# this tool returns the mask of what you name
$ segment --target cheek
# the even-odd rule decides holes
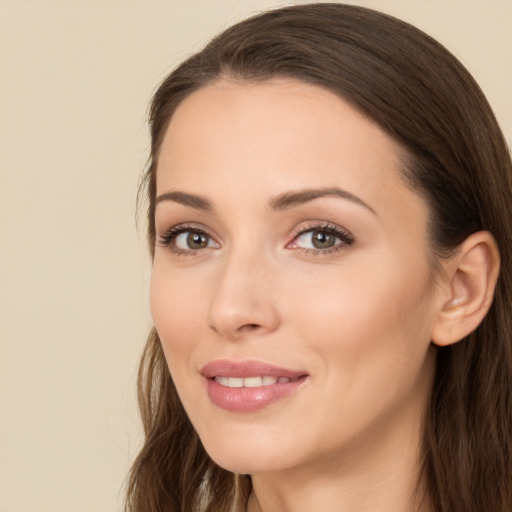
[[[393,276],[391,270],[385,274],[367,273],[346,275],[342,286],[325,284],[315,289],[322,292],[296,299],[296,336],[301,340],[304,352],[314,364],[316,381],[322,389],[325,400],[314,400],[315,418],[332,418],[329,422],[309,420],[313,427],[330,431],[326,438],[349,438],[367,430],[368,426],[390,421],[393,416],[404,418],[398,411],[414,411],[406,414],[421,414],[421,408],[430,384],[433,362],[430,355],[429,322],[426,306],[428,300],[427,291],[422,280],[410,281],[398,272]]]
[[[352,270],[348,275],[340,275],[338,279],[328,279],[313,286],[303,283],[303,287],[315,292],[302,295],[290,293],[295,299],[297,333],[321,354],[327,368],[333,368],[337,364],[343,368],[339,374],[347,386],[363,376],[408,372],[413,361],[416,369],[421,365],[430,344],[430,327],[431,321],[428,308],[429,299],[428,284],[426,268],[412,265],[406,273],[401,265],[392,266],[390,261],[385,272],[373,271],[371,266],[365,265],[360,272]]]
[[[192,348],[194,340],[198,340],[197,331],[200,325],[200,310],[204,309],[204,289],[197,280],[181,279],[179,273],[169,272],[155,261],[151,277],[150,298],[150,305],[153,321],[159,335],[170,369],[174,372],[174,366],[181,361],[183,356]],[[198,286],[202,290],[197,290]]]

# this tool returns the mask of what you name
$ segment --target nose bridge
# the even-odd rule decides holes
[[[211,328],[225,338],[237,338],[248,332],[262,334],[275,330],[280,322],[277,307],[274,301],[274,290],[273,275],[276,269],[270,258],[265,258],[261,251],[255,251],[254,244],[251,248],[232,248],[227,254],[221,266],[211,298],[209,310],[209,320]]]

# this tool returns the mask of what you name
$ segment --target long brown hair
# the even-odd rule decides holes
[[[510,512],[512,508],[512,215],[512,169],[509,151],[488,102],[470,74],[444,47],[416,28],[387,15],[361,7],[328,3],[293,6],[263,13],[227,29],[171,73],[154,95],[150,110],[151,160],[145,175],[143,192],[148,198],[148,240],[152,254],[155,241],[154,215],[155,181],[159,149],[171,116],[181,101],[195,90],[226,76],[249,82],[281,77],[299,79],[334,91],[378,124],[405,147],[408,161],[403,173],[410,186],[425,197],[430,207],[430,243],[436,259],[447,255],[469,235],[479,230],[489,230],[497,241],[503,263],[492,308],[478,329],[459,343],[438,350],[435,381],[424,426],[422,484],[436,512]],[[216,465],[206,454],[181,405],[166,364],[156,330],[151,331],[141,363],[139,378],[139,401],[145,432],[145,443],[131,470],[126,509],[132,512],[225,512],[245,505],[251,487],[249,477],[234,475]]]

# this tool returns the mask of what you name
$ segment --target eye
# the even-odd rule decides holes
[[[342,248],[353,243],[354,239],[350,233],[338,227],[329,224],[327,225],[315,226],[305,230],[300,231],[296,236],[289,247],[299,249],[303,249],[307,251],[311,251],[328,253]]]
[[[314,231],[310,231],[303,234],[297,239],[296,244],[297,246],[301,246],[307,248],[323,249],[327,249],[332,247],[336,245],[337,239],[334,235],[325,231],[316,230]]]
[[[198,231],[184,231],[176,236],[174,241],[176,248],[183,250],[197,250],[212,246],[213,242],[210,237],[206,234],[202,232]]]
[[[177,226],[171,228],[167,231],[158,237],[158,244],[162,246],[169,246],[172,251],[178,253],[191,253],[199,251],[203,249],[219,247],[219,244],[207,233],[203,230],[196,228],[181,226]]]

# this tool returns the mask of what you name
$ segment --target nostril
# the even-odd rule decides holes
[[[240,327],[239,330],[242,331],[251,331],[260,328],[260,326],[261,325],[252,323],[250,324],[246,324]]]

